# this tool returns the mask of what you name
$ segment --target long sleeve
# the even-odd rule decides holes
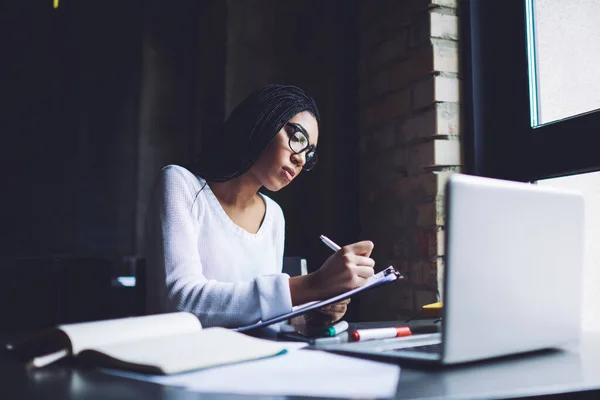
[[[226,224],[234,222],[225,220],[224,209],[213,209],[220,205],[206,200],[206,196],[212,194],[208,185],[199,185],[197,178],[181,167],[170,166],[163,169],[148,211],[149,219],[156,218],[155,222],[148,224],[157,236],[153,242],[159,246],[152,251],[154,260],[149,260],[149,268],[156,269],[152,275],[159,289],[155,295],[166,297],[161,301],[164,311],[188,311],[198,316],[204,326],[238,327],[274,317],[290,311],[292,307],[289,289],[289,276],[281,273],[280,265],[283,253],[283,232],[267,232],[255,237],[247,232],[241,232]],[[278,230],[283,229],[283,218],[264,219],[262,228]]]

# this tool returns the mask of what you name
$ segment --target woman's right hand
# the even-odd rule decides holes
[[[372,241],[361,241],[343,247],[338,251],[326,260],[320,269],[311,274],[311,285],[313,290],[315,290],[317,297],[322,299],[331,297],[339,294],[362,286],[370,276],[374,275],[374,260],[370,258],[374,245]]]

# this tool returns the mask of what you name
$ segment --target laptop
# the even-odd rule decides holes
[[[411,360],[442,365],[451,365],[555,347],[579,342],[581,324],[582,280],[584,233],[584,202],[580,194],[530,184],[458,174],[453,174],[447,183],[446,194],[445,260],[442,323],[440,333],[414,335],[409,337],[348,343],[324,346],[323,349],[346,354],[398,360]]]

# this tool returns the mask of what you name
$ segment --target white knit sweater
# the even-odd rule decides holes
[[[259,231],[255,234],[250,233],[237,225],[230,219],[205,181],[184,168],[176,165],[170,165],[163,168],[153,190],[147,212],[146,227],[147,282],[146,297],[149,313],[188,311],[198,316],[203,326],[239,327],[277,316],[292,310],[288,275],[282,273],[284,238],[284,218],[280,206],[267,196],[262,195],[266,205],[266,213]]]

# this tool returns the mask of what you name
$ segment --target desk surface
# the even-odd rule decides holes
[[[416,399],[449,398],[454,399],[503,398],[550,395],[579,392],[578,398],[597,398],[600,393],[600,333],[585,332],[580,347],[554,351],[548,351],[438,370],[423,370],[402,366],[396,398],[401,399],[411,398]],[[195,399],[199,398],[228,399],[238,396],[195,393],[182,389],[106,375],[100,372],[66,365],[51,366],[37,371],[26,372],[23,367],[3,354],[0,358],[0,398],[13,399],[107,399],[111,398],[128,399]],[[248,400],[251,396],[239,396]],[[571,393],[567,398],[574,398]]]

